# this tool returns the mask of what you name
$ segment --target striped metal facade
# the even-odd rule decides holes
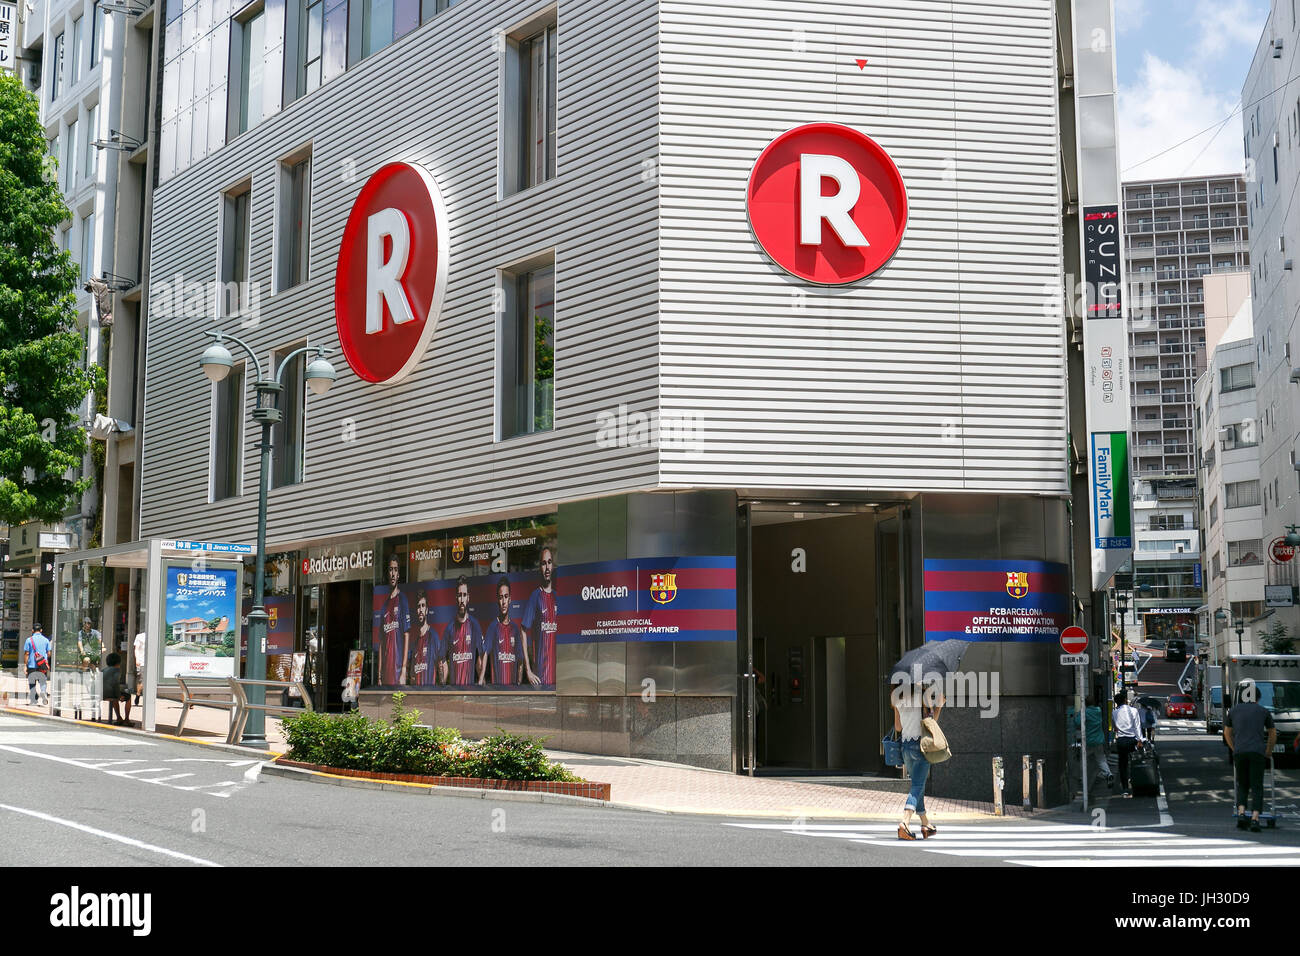
[[[1064,495],[1066,406],[1060,291],[1062,259],[1053,13],[1049,0],[858,2],[767,0],[744,3],[661,2],[661,386],[664,411],[695,418],[700,447],[665,451],[660,475],[665,484],[842,489],[1010,491]],[[748,229],[744,201],[748,172],[761,151],[779,132],[816,120],[857,127],[880,143],[898,164],[909,192],[910,219],[902,245],[892,262],[874,276],[848,287],[824,288],[792,280],[764,256]]]
[[[451,270],[446,304],[429,353],[411,378],[391,389],[365,384],[345,369],[328,395],[308,397],[305,483],[271,492],[272,545],[455,521],[636,489],[690,486],[1066,494],[1066,411],[1054,30],[1050,0],[686,3],[675,0],[560,0],[557,179],[522,194],[496,199],[499,54],[491,36],[546,5],[506,0],[465,0],[165,182],[155,194],[151,273],[154,284],[213,280],[218,269],[220,192],[252,176],[252,277],[262,290],[259,322],[243,332],[263,356],[305,338],[337,345],[332,306],[334,265],[347,212],[366,176],[390,160],[421,162],[437,178],[450,210]],[[822,119],[856,126],[890,151],[908,184],[911,216],[901,249],[880,273],[848,288],[824,289],[795,281],[766,259],[747,228],[744,198],[748,170],[764,146],[785,128]],[[207,504],[210,391],[197,365],[210,316],[178,316],[150,308],[141,537],[180,535],[251,541],[255,530],[257,451],[251,420],[245,426],[242,497]],[[549,248],[556,260],[555,430],[506,442],[494,442],[495,269]],[[271,295],[277,160],[309,142],[313,158],[310,280],[291,290]],[[685,448],[599,447],[598,416],[620,407],[687,417],[696,432]]]
[[[154,282],[211,281],[218,271],[220,191],[252,175],[252,277],[262,291],[258,326],[241,331],[262,356],[304,338],[337,346],[332,303],[335,259],[348,211],[366,177],[388,161],[420,162],[437,178],[449,210],[451,267],[444,310],[425,360],[403,384],[387,388],[362,382],[334,355],[341,378],[327,395],[307,398],[305,482],[270,492],[271,542],[284,544],[549,504],[657,484],[656,450],[597,446],[596,413],[622,404],[649,411],[657,394],[656,312],[657,260],[655,182],[642,171],[657,155],[657,4],[564,1],[559,12],[557,179],[497,201],[497,93],[501,58],[492,36],[546,5],[515,0],[468,0],[444,13],[162,184],[156,193],[152,272]],[[164,314],[151,308],[141,535],[201,534],[229,541],[254,537],[258,456],[252,421],[246,420],[241,498],[207,504],[210,390],[197,364],[211,319]],[[493,306],[497,268],[552,248],[556,261],[555,431],[502,442],[494,442],[496,318]],[[313,155],[309,282],[271,295],[277,159],[309,142]]]

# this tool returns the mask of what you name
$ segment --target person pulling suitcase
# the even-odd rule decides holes
[[[1142,731],[1142,719],[1137,709],[1127,703],[1127,692],[1121,691],[1114,696],[1115,709],[1112,716],[1115,729],[1115,738],[1121,786],[1125,796],[1132,796],[1130,784],[1130,760],[1135,751],[1145,743]]]

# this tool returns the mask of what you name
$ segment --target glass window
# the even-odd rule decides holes
[[[554,266],[548,266],[517,275],[503,274],[502,279],[507,307],[501,338],[502,364],[499,415],[502,439],[551,429],[553,425],[554,338]]]
[[[1233,508],[1251,506],[1258,506],[1260,502],[1260,483],[1257,479],[1239,482],[1227,483],[1225,487],[1225,508]]]
[[[223,314],[232,316],[240,314],[248,303],[248,282],[251,190],[245,185],[241,191],[226,194],[224,198],[221,277],[224,288],[222,294]]]
[[[1244,422],[1236,423],[1225,426],[1222,431],[1223,447],[1227,450],[1244,447],[1252,447],[1258,444],[1255,433],[1254,422],[1249,420]]]
[[[1262,539],[1254,539],[1232,542],[1228,542],[1228,567],[1249,566],[1257,566],[1262,564]]]
[[[67,138],[65,142],[65,154],[63,158],[63,188],[65,192],[71,191],[76,181],[76,172],[78,161],[77,143],[78,139],[78,123],[74,121],[68,125]]]
[[[212,501],[238,496],[242,471],[242,432],[244,412],[244,367],[237,364],[223,381],[214,384],[214,428],[212,438]]]
[[[84,41],[83,28],[84,17],[77,17],[72,26],[73,35],[71,54],[70,85],[74,85],[79,81],[81,74],[81,67],[83,56],[83,45]]]
[[[1211,500],[1209,507],[1209,522],[1212,527],[1217,522],[1218,516],[1218,509],[1217,496]]]
[[[85,146],[84,174],[88,180],[94,180],[96,173],[98,151],[93,144],[98,137],[98,104],[89,108],[87,114]]]
[[[281,186],[279,236],[276,245],[279,261],[277,265],[277,291],[288,289],[305,281],[308,277],[310,206],[310,157],[304,157],[295,161],[281,164]]]
[[[272,428],[272,464],[271,487],[276,488],[301,482],[303,473],[304,427],[305,355],[301,354],[292,359],[282,375],[283,389],[278,398],[278,406],[281,413],[281,422]],[[301,346],[295,345],[275,353],[276,373],[283,357]]]
[[[81,219],[82,238],[81,261],[81,281],[86,281],[94,275],[95,231],[95,215],[93,211]]]
[[[391,43],[393,38],[394,0],[362,0],[363,6],[362,41],[362,56],[368,56]]]
[[[89,65],[91,69],[95,68],[100,62],[102,58],[102,45],[104,41],[104,12],[100,2],[95,2],[93,9],[89,50],[90,60]]]
[[[62,73],[64,54],[64,34],[61,33],[55,37],[51,55],[50,68],[50,102],[56,101],[62,91]]]
[[[509,80],[518,93],[507,105],[503,120],[507,129],[514,129],[509,147],[505,152],[504,191],[510,193],[531,187],[554,177],[556,169],[556,58],[557,35],[555,25],[551,24],[526,36],[514,38],[507,49]]]
[[[246,131],[262,119],[264,109],[263,92],[265,77],[265,17],[264,10],[259,9],[243,22],[235,22],[239,40],[232,44],[232,51],[238,58],[235,73],[238,95],[231,99],[233,135],[237,135]]]
[[[320,86],[322,81],[324,13],[324,0],[302,0],[304,8],[299,20],[298,58],[299,66],[296,90],[296,96],[303,96]]]
[[[1253,368],[1251,362],[1240,365],[1232,366],[1221,370],[1221,392],[1225,392],[1252,387],[1254,383]]]
[[[526,109],[526,186],[532,186],[553,177],[555,173],[556,53],[556,28],[552,26],[542,33],[525,41],[524,67],[527,73],[523,99]]]

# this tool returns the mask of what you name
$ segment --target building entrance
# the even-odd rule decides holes
[[[881,768],[879,748],[889,702],[883,675],[900,645],[898,625],[902,591],[897,514],[869,506],[767,509],[750,504],[750,600],[755,709],[753,748],[757,771],[875,771]]]
[[[317,701],[324,700],[324,709],[330,711],[343,711],[342,683],[346,675],[350,651],[359,647],[362,630],[362,581],[346,581],[320,585],[310,589],[307,620],[319,643],[318,662],[314,670],[315,684],[312,691]]]

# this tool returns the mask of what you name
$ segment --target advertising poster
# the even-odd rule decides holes
[[[735,641],[737,636],[736,597],[736,564],[734,556],[707,556],[624,560],[563,567],[558,583],[559,603],[559,643],[592,643],[626,641]]]
[[[266,679],[279,681],[288,680],[292,665],[291,657],[294,649],[296,598],[293,594],[264,597],[264,606],[268,615],[266,654]],[[240,643],[241,651],[241,660],[246,657],[249,631],[248,616],[252,609],[252,597],[242,600],[242,614],[243,630]]]
[[[410,544],[408,551],[384,556],[382,571],[385,582],[373,591],[372,647],[379,687],[554,690],[555,683],[555,650],[557,631],[557,558],[554,515],[512,527],[488,526],[458,530]]]
[[[239,570],[234,568],[208,568],[199,572],[188,566],[168,566],[165,573],[164,636],[164,677],[187,676],[221,677],[234,676],[238,621],[237,610]]]
[[[1070,624],[1069,605],[1070,584],[1068,566],[1061,564],[1030,561],[948,560],[925,559],[924,563],[925,635],[927,641],[954,639],[989,642],[1057,643],[1062,629]]]

